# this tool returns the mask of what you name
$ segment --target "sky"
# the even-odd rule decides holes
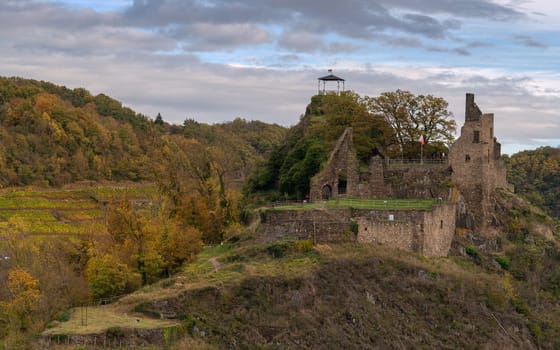
[[[181,124],[186,118],[208,123],[224,122],[238,117],[290,126],[297,123],[311,97],[317,93],[317,78],[326,75],[328,69],[346,80],[345,87],[363,96],[374,96],[399,89],[422,95],[430,94],[445,98],[460,127],[464,119],[465,93],[474,93],[476,102],[484,113],[494,113],[496,134],[505,154],[545,146],[560,146],[560,1],[550,0],[186,0],[0,0],[0,75],[45,80],[71,88],[84,87],[94,94],[105,93],[138,112],[153,118],[159,113],[167,122]]]

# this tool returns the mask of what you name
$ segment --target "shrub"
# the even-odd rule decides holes
[[[529,324],[529,328],[531,333],[536,340],[538,345],[539,344],[540,344],[542,340],[543,336],[543,332],[542,329],[538,323],[532,322]]]
[[[66,309],[64,310],[59,312],[55,315],[54,319],[57,321],[61,322],[65,322],[69,321],[73,311],[73,309]]]
[[[267,251],[275,258],[282,258],[285,254],[287,250],[287,246],[284,244],[273,244],[268,247],[267,246]]]
[[[196,320],[193,316],[184,314],[182,315],[181,316],[182,321],[181,326],[182,330],[189,333],[190,334],[192,334],[192,331],[196,324]]]
[[[123,330],[119,327],[111,327],[106,330],[106,335],[108,339],[115,340],[123,339],[125,335]]]
[[[349,226],[350,224],[350,231],[356,235],[357,235],[359,230],[359,226],[357,222],[353,220],[351,220]]]
[[[496,258],[495,256],[495,261],[500,265],[502,269],[507,270],[509,270],[510,266],[510,259],[506,256],[497,256]]]
[[[313,250],[313,242],[310,240],[300,240],[295,242],[295,249],[299,252],[306,253],[304,252],[309,252]]]
[[[480,258],[479,257],[479,253],[477,249],[474,246],[470,245],[465,248],[466,250],[466,254],[476,259]]]
[[[523,299],[519,298],[513,298],[512,301],[513,306],[516,311],[517,312],[525,316],[529,316],[530,314],[530,309],[526,302]]]

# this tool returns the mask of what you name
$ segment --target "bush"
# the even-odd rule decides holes
[[[119,327],[111,327],[106,330],[106,335],[108,339],[115,340],[123,339],[125,335],[123,330]]]
[[[466,254],[476,259],[480,258],[479,257],[479,253],[477,249],[473,246],[471,245],[466,247]]]
[[[507,270],[509,270],[510,266],[510,261],[508,257],[506,256],[497,256],[499,257],[495,257],[495,261],[500,265],[502,269]]]
[[[310,240],[300,240],[295,242],[295,249],[299,252],[305,253],[313,250],[313,242]]]
[[[525,316],[529,316],[530,314],[530,309],[526,302],[523,299],[519,298],[513,298],[512,301],[513,306],[516,311],[517,312]]]
[[[356,221],[352,220],[349,225],[350,225],[350,231],[356,235],[358,235],[359,227],[358,223]]]
[[[73,311],[73,309],[67,309],[57,313],[54,318],[57,321],[61,322],[65,322],[69,321]]]
[[[543,338],[543,333],[542,329],[539,324],[533,322],[529,324],[529,328],[531,333],[536,340],[538,345],[539,344],[540,344]]]
[[[285,254],[287,250],[287,246],[284,244],[273,244],[268,247],[267,246],[267,251],[275,258],[282,258]]]

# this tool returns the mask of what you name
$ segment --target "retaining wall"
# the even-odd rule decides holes
[[[265,212],[262,219],[263,232],[266,242],[284,238],[297,239],[309,239],[316,243],[355,241],[363,243],[376,243],[412,252],[418,252],[427,257],[447,256],[455,230],[456,205],[452,203],[443,203],[435,206],[430,210],[365,210],[361,209],[313,210],[292,210],[288,211],[270,210]],[[357,222],[357,234],[351,230],[351,221]]]

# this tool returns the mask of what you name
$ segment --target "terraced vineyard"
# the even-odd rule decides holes
[[[0,235],[7,230],[17,230],[29,236],[62,235],[76,236],[86,234],[93,235],[105,229],[107,204],[118,201],[126,197],[137,205],[157,205],[158,201],[157,187],[152,184],[112,184],[97,186],[84,186],[68,189],[39,189],[27,188],[7,189],[0,191]]]

